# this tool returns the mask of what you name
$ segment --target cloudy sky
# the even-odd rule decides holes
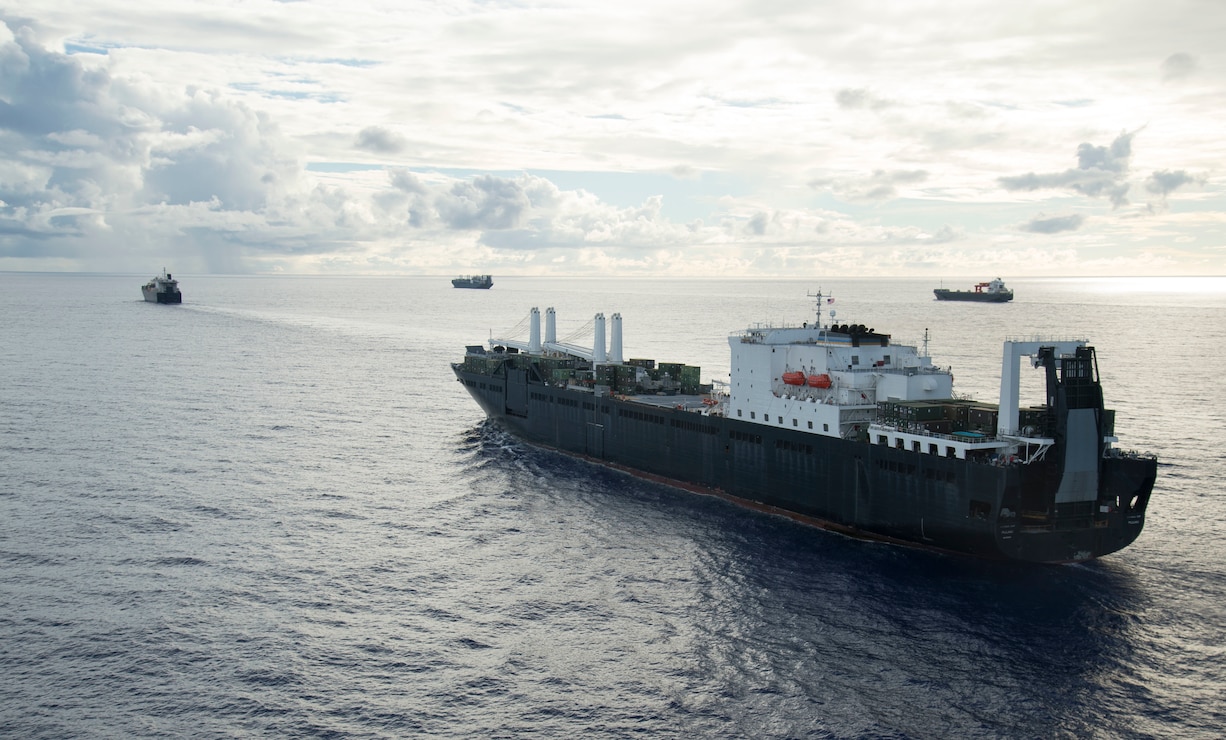
[[[1219,0],[944,1],[712,0],[345,2],[39,0],[0,8],[0,270],[239,273],[586,275],[1045,276],[1226,274],[1226,5]]]

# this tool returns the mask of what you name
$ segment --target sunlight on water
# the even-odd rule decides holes
[[[1186,277],[1107,278],[1071,279],[1065,282],[1075,285],[1084,285],[1085,291],[1106,294],[1169,294],[1174,296],[1185,295],[1226,296],[1226,276],[1188,276]]]
[[[1095,344],[1121,447],[1157,453],[1161,466],[1144,533],[1131,547],[1103,560],[1063,569],[1003,566],[853,540],[526,446],[489,423],[449,370],[465,349],[520,321],[532,306],[557,306],[560,333],[600,312],[625,316],[625,355],[702,365],[704,381],[727,375],[730,333],[754,324],[811,321],[817,281],[499,279],[491,291],[453,291],[447,278],[183,277],[183,306],[144,304],[136,277],[0,274],[0,699],[0,735],[7,737],[916,737],[1210,737],[1226,724],[1221,670],[1226,596],[1223,486],[1226,379],[1209,369],[1187,382],[1163,382],[1187,356],[1187,334],[1168,327],[1195,327],[1198,366],[1216,368],[1226,352],[1226,277],[1137,280],[1008,280],[1018,299],[1004,306],[935,302],[930,280],[820,280],[836,294],[839,320],[865,323],[904,341],[930,334],[934,362],[955,368],[957,388],[996,401],[1004,336],[1024,334],[1085,335]]]

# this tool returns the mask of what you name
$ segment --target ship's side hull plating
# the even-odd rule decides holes
[[[147,288],[142,288],[145,301],[163,304],[179,304],[183,301],[181,292],[177,290],[171,291],[160,291],[155,288]]]
[[[492,375],[468,372],[459,363],[452,368],[485,413],[524,440],[687,489],[716,495],[852,535],[986,557],[1051,563],[1087,560],[1124,548],[1139,536],[1157,467],[1152,458],[1104,457],[1098,500],[1071,505],[1037,505],[1032,491],[1049,488],[1061,473],[1051,465],[997,465],[916,452],[665,407],[658,407],[530,381],[531,371],[507,366]]]
[[[944,289],[934,289],[934,294],[938,300],[1001,303],[1007,302],[1013,299],[1012,291],[1000,293],[979,292],[971,291],[959,291]]]

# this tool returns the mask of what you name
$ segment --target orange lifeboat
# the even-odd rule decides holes
[[[822,374],[808,376],[807,381],[808,386],[816,388],[826,389],[831,387],[832,381],[829,375],[824,373]]]
[[[786,372],[782,374],[782,379],[785,384],[799,386],[805,384],[805,374],[800,372]]]

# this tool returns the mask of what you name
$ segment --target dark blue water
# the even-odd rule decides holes
[[[1226,726],[1226,506],[1223,502],[1226,425],[1226,281],[1009,281],[1019,297],[1006,307],[938,304],[925,281],[639,281],[498,279],[492,291],[454,291],[446,278],[274,278],[182,276],[183,306],[156,306],[139,300],[143,276],[0,275],[0,736],[24,738],[193,736],[376,737],[1219,737]],[[1090,564],[1055,567],[1000,565],[853,540],[527,447],[487,424],[447,367],[468,345],[513,328],[533,306],[558,308],[560,336],[599,312],[624,314],[626,355],[704,365],[704,380],[727,372],[726,333],[759,321],[803,321],[816,288],[835,291],[838,315],[917,342],[929,327],[936,361],[954,366],[958,389],[994,401],[1004,335],[1086,335],[1095,343],[1121,446],[1155,452],[1163,461],[1146,531],[1130,549]]]

